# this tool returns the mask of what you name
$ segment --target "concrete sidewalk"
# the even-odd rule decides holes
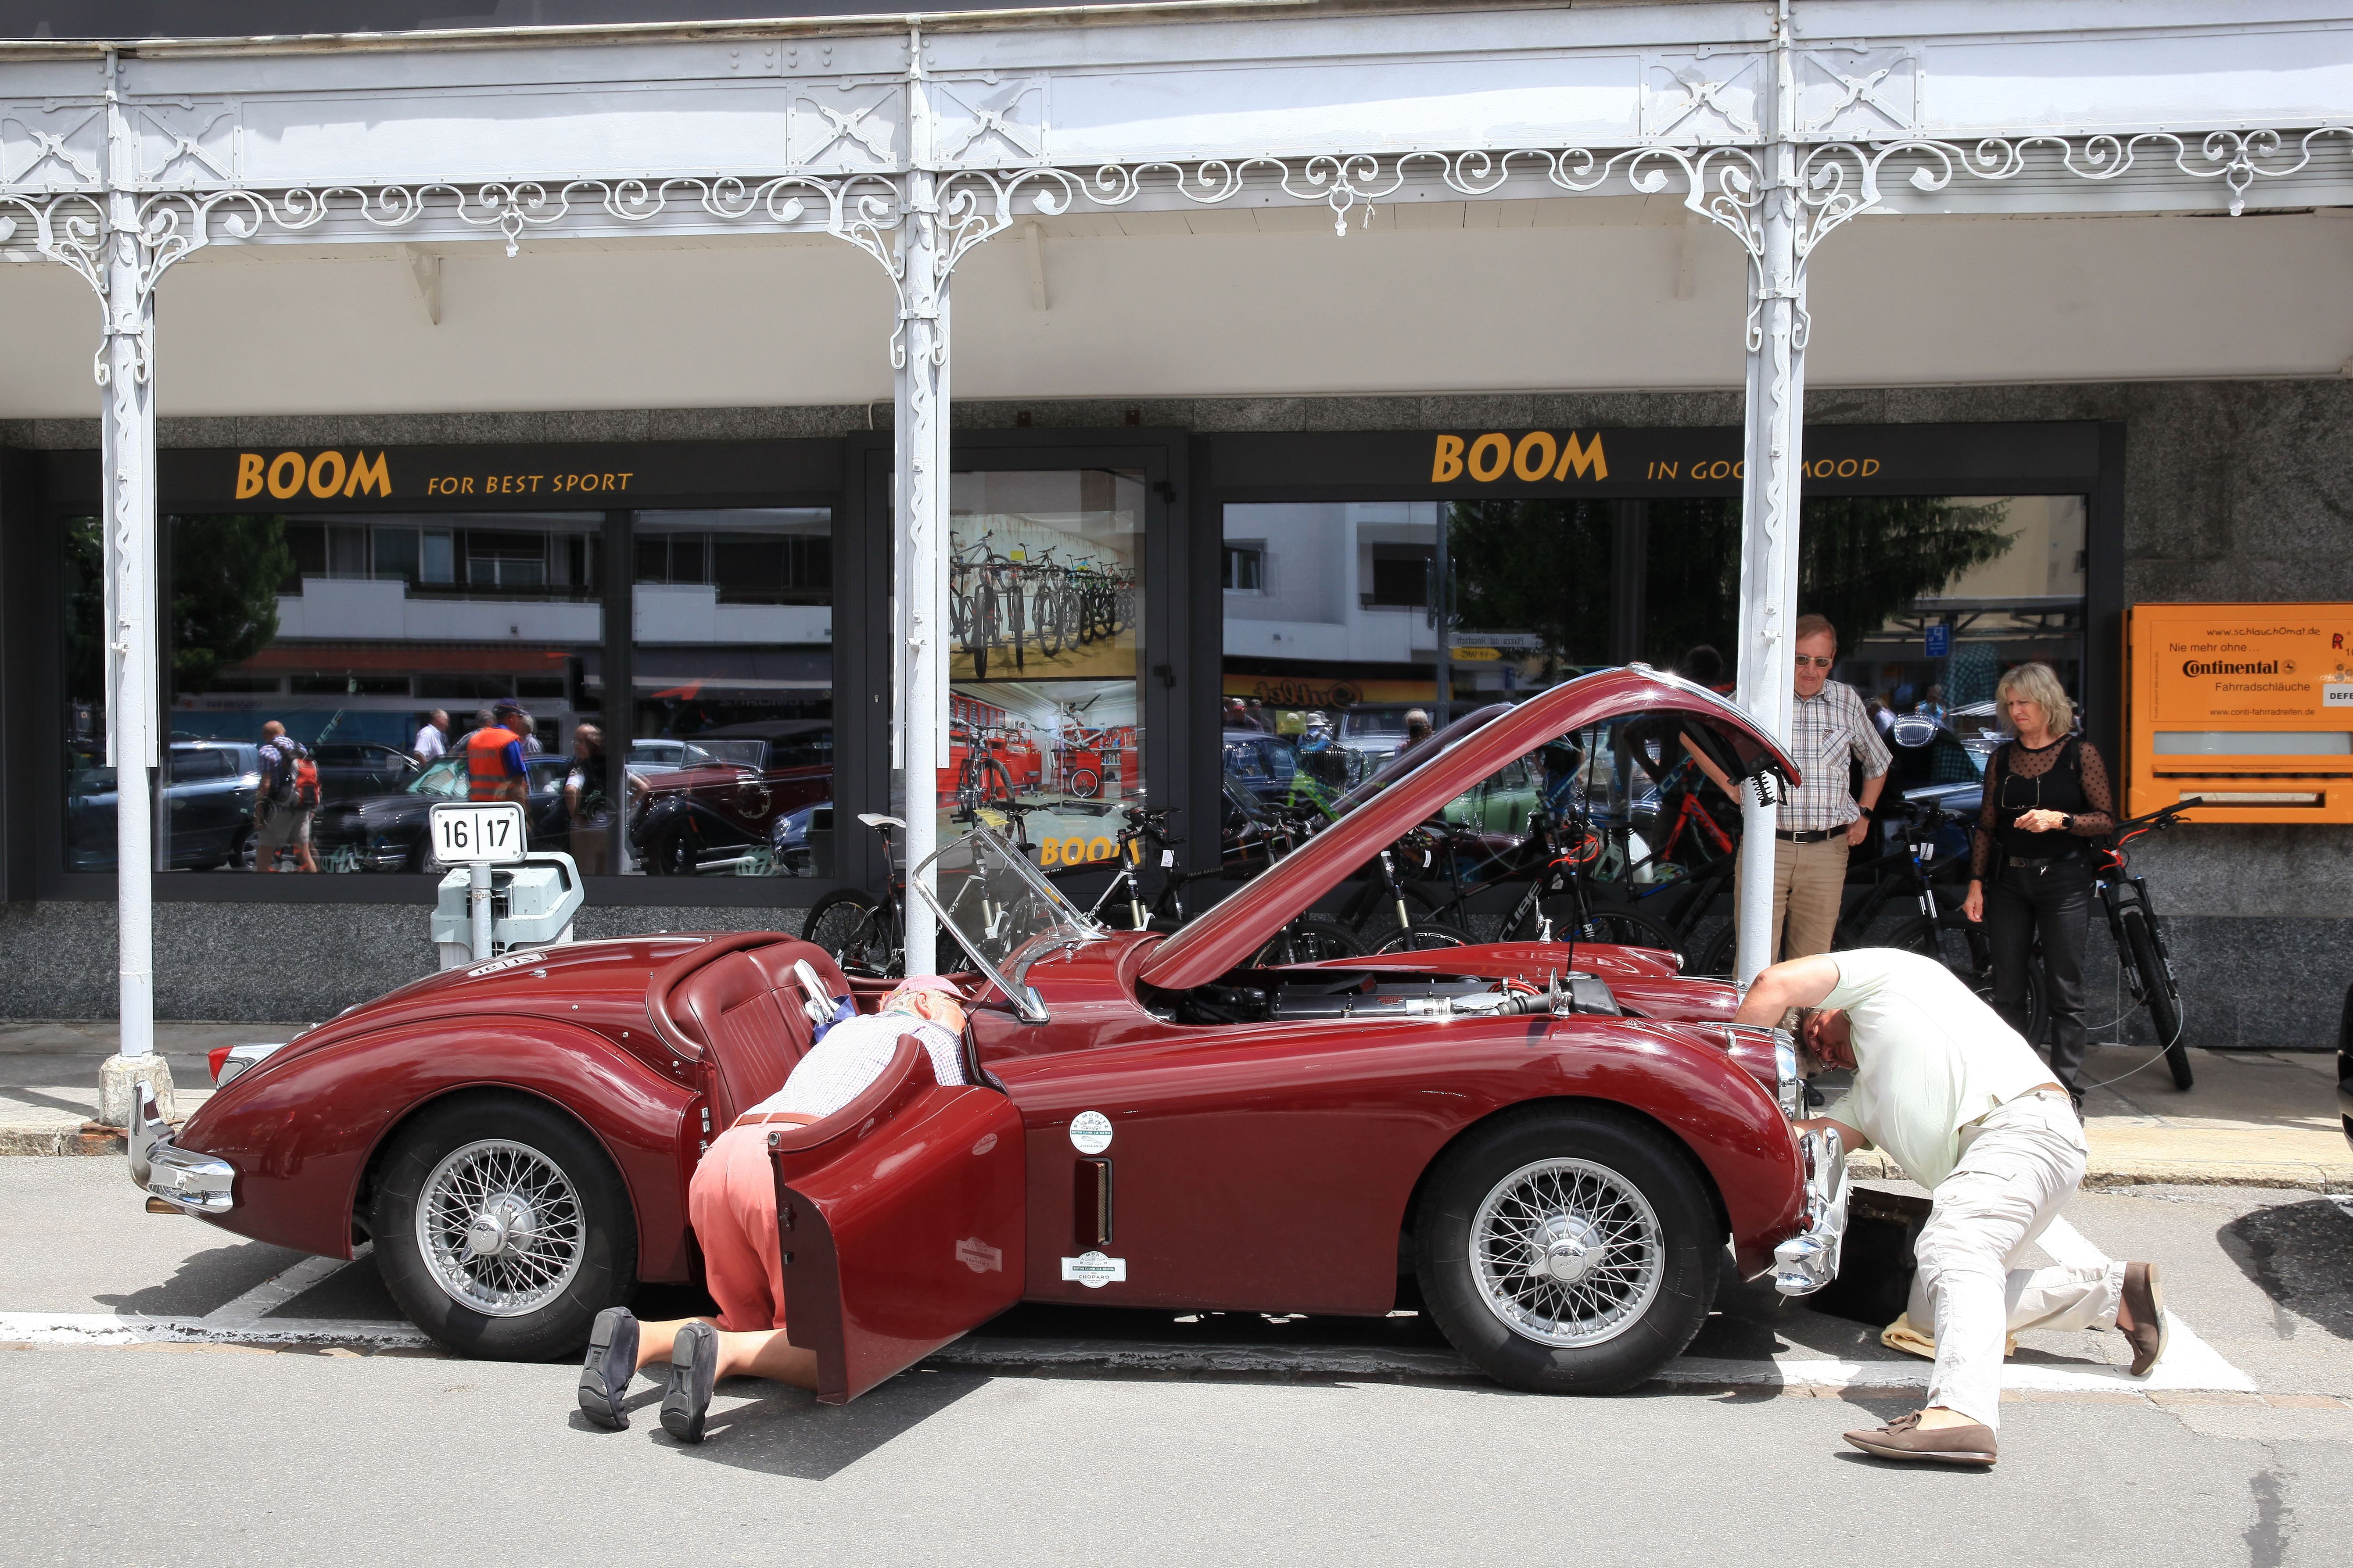
[[[111,1153],[122,1151],[121,1140],[102,1136],[84,1137],[83,1126],[98,1110],[100,1063],[118,1047],[114,1024],[82,1022],[0,1022],[0,1155]],[[206,1053],[217,1046],[289,1039],[301,1025],[157,1024],[157,1050],[165,1058],[174,1083],[174,1119],[185,1119],[213,1093]]]
[[[2086,1187],[2160,1184],[2286,1187],[2334,1193],[2353,1192],[2353,1154],[2342,1136],[2336,1110],[2333,1053],[2190,1052],[2197,1083],[2187,1093],[2174,1089],[2163,1062],[2139,1047],[2094,1047],[2086,1074],[2096,1084],[2085,1100],[2092,1155]],[[83,1137],[82,1125],[96,1111],[99,1061],[115,1048],[114,1028],[107,1023],[0,1023],[0,1154],[106,1153],[121,1149],[119,1140]],[[296,1025],[158,1024],[156,1039],[174,1073],[177,1115],[185,1118],[212,1093],[206,1052],[217,1046],[291,1037]],[[1877,1154],[1862,1153],[1854,1162],[1859,1176],[1893,1175]]]

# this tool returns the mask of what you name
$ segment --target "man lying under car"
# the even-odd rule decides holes
[[[786,1334],[776,1199],[767,1137],[772,1125],[813,1123],[847,1105],[882,1075],[902,1036],[912,1036],[925,1047],[938,1083],[965,1084],[961,1054],[965,996],[952,982],[929,974],[907,979],[889,994],[877,1014],[845,1017],[825,1028],[777,1093],[745,1111],[703,1154],[690,1186],[689,1211],[718,1316],[640,1323],[625,1307],[607,1308],[595,1321],[576,1394],[581,1410],[596,1424],[617,1430],[629,1425],[624,1400],[636,1373],[657,1363],[667,1363],[669,1383],[659,1415],[664,1429],[682,1442],[701,1443],[712,1389],[721,1378],[749,1375],[814,1390],[818,1371],[814,1353],[789,1344]]]

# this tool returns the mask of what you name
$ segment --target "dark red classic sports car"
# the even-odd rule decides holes
[[[969,955],[983,990],[967,1037],[969,1086],[942,1087],[910,1038],[880,1080],[835,1117],[774,1134],[791,1339],[818,1353],[822,1398],[845,1401],[1020,1300],[1163,1308],[1383,1315],[1409,1273],[1451,1342],[1498,1379],[1520,1388],[1581,1393],[1627,1387],[1685,1347],[1706,1314],[1723,1266],[1800,1294],[1834,1274],[1846,1203],[1836,1139],[1797,1131],[1804,1091],[1787,1035],[1731,1026],[1733,988],[1679,977],[1671,954],[1593,945],[1498,944],[1273,969],[1248,967],[1273,933],[1385,845],[1482,777],[1565,731],[1630,713],[1667,714],[1732,773],[1791,775],[1790,766],[1736,709],[1703,689],[1639,668],[1588,676],[1442,739],[1427,759],[1176,936],[1095,928],[1013,850],[984,830],[940,851],[934,905]],[[338,1257],[371,1237],[384,1278],[411,1319],[446,1344],[481,1356],[550,1357],[578,1347],[595,1313],[644,1281],[690,1281],[698,1269],[683,1198],[702,1148],[782,1080],[811,1037],[795,967],[807,963],[831,992],[850,989],[820,949],[778,934],[653,937],[537,949],[420,981],[310,1031],[230,1079],[175,1136],[152,1119],[133,1131],[132,1173],[155,1208],[183,1211],[271,1244]]]

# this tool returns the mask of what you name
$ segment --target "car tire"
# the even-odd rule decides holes
[[[483,1360],[543,1361],[575,1353],[585,1342],[597,1311],[627,1302],[634,1288],[638,1242],[630,1194],[607,1153],[575,1120],[550,1103],[520,1094],[484,1091],[427,1110],[396,1134],[378,1167],[371,1223],[377,1269],[408,1321],[449,1350]],[[487,1256],[466,1252],[468,1204],[460,1199],[484,1183],[522,1199],[501,1208],[488,1228],[500,1250]]]
[[[1504,1112],[1470,1132],[1442,1153],[1427,1178],[1413,1224],[1415,1272],[1419,1290],[1439,1326],[1457,1350],[1502,1384],[1528,1392],[1597,1394],[1620,1392],[1641,1382],[1685,1349],[1704,1323],[1715,1295],[1724,1237],[1707,1193],[1685,1155],[1662,1135],[1627,1113],[1596,1105],[1546,1104]],[[1530,1254],[1514,1234],[1530,1225],[1551,1227],[1556,1268],[1584,1268],[1582,1279],[1547,1279],[1514,1263]],[[1624,1227],[1609,1247],[1579,1249],[1597,1222]]]

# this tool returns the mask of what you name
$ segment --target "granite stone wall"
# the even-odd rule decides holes
[[[438,969],[425,905],[209,903],[159,902],[154,908],[155,1008],[158,1018],[181,1021],[312,1024]],[[49,1019],[111,1019],[117,1010],[115,906],[109,900],[50,900],[0,906],[0,1017]],[[575,935],[583,940],[669,931],[776,930],[797,934],[807,913],[803,908],[591,907],[575,921]]]
[[[2117,419],[2127,423],[2125,588],[2129,601],[2353,599],[2353,379],[1809,390],[1811,425]],[[2193,1040],[2204,1046],[2306,1048],[2334,1044],[2339,1005],[2353,976],[2353,826],[2191,826],[2136,846],[2177,954]],[[431,968],[421,908],[163,904],[157,907],[158,1012],[163,1017],[303,1022]],[[1738,425],[1738,392],[1456,394],[1409,396],[1157,399],[965,403],[951,411],[957,428],[1086,428],[1137,423],[1201,431]],[[592,411],[442,416],[286,416],[163,419],[164,446],[770,438],[835,436],[890,423],[889,405]],[[113,1007],[111,906],[55,901],[0,909],[0,1016],[97,1018]],[[666,929],[744,929],[796,919],[792,910],[590,909],[582,935]],[[96,447],[95,420],[0,421],[0,445],[47,448]],[[2092,1023],[2103,1022],[2101,975],[2113,992],[2114,961],[2103,923],[2094,922]]]

